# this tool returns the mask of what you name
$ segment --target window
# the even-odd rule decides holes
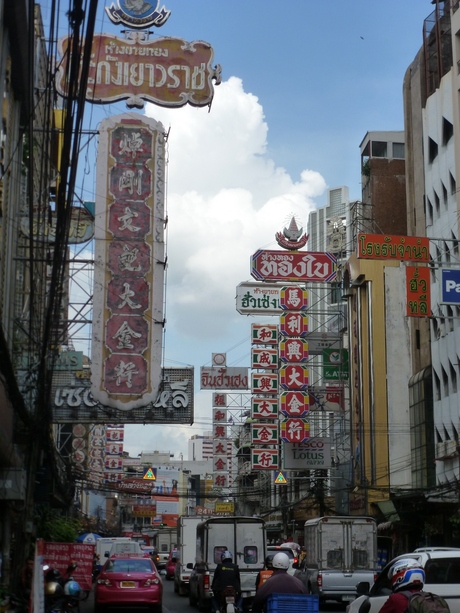
[[[258,552],[257,547],[251,546],[245,546],[243,551],[244,553],[244,563],[247,564],[256,564],[258,561]]]
[[[438,146],[436,142],[432,139],[428,137],[428,144],[429,162],[432,163],[437,156],[438,154]]]
[[[225,546],[217,546],[215,547],[214,548],[214,561],[216,564],[220,564],[222,560],[221,559],[222,553],[227,550],[227,547]]]
[[[376,157],[385,158],[387,157],[387,144],[386,142],[378,141],[372,141],[372,157]]]
[[[338,549],[336,550],[331,550],[327,552],[327,561],[328,567],[333,568],[338,568],[338,569],[342,568],[343,558],[343,550]]]
[[[445,118],[443,118],[443,123],[442,127],[443,131],[443,145],[446,145],[452,137],[453,135],[453,124]]]
[[[359,569],[368,568],[368,555],[366,551],[358,549],[353,549],[352,556],[352,561],[353,567]]]
[[[393,158],[400,159],[405,159],[405,144],[403,143],[392,143],[393,151]]]

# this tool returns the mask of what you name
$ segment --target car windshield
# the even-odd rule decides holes
[[[291,560],[295,558],[294,553],[292,549],[290,548],[278,548],[274,547],[276,548],[269,548],[268,551],[269,554],[273,553],[277,553],[281,552],[286,554]]]
[[[146,558],[144,559],[117,559],[109,560],[105,572],[124,573],[153,573],[151,562]]]

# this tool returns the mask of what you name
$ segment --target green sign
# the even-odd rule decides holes
[[[326,381],[338,381],[347,380],[349,376],[349,366],[348,349],[326,349],[322,351],[323,357],[323,379]]]

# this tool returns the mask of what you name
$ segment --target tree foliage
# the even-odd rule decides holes
[[[79,519],[62,516],[59,512],[54,509],[44,507],[40,507],[37,511],[35,519],[37,537],[49,542],[75,542],[81,531],[81,523]]]

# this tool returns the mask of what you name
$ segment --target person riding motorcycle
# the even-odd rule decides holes
[[[301,581],[295,577],[286,573],[290,565],[289,557],[285,553],[279,552],[273,558],[272,564],[274,572],[257,591],[254,598],[252,608],[253,613],[257,613],[263,610],[268,596],[275,593],[302,594],[308,594],[307,589]]]
[[[402,591],[408,591],[414,593],[423,589],[425,581],[425,573],[419,562],[412,558],[404,558],[396,562],[390,569],[388,573],[391,583],[393,592],[389,597],[380,610],[380,613],[404,613],[408,605],[408,597]]]
[[[273,560],[274,554],[270,554],[266,556],[264,562],[265,568],[257,574],[255,585],[256,591],[260,588],[273,573],[274,572],[273,567]]]
[[[233,563],[233,555],[229,550],[225,550],[221,555],[221,563],[217,565],[215,570],[211,588],[213,592],[212,603],[212,613],[216,613],[219,609],[223,590],[228,586],[232,586],[236,592],[236,605],[238,609],[242,610],[241,584],[240,577],[239,566]]]

